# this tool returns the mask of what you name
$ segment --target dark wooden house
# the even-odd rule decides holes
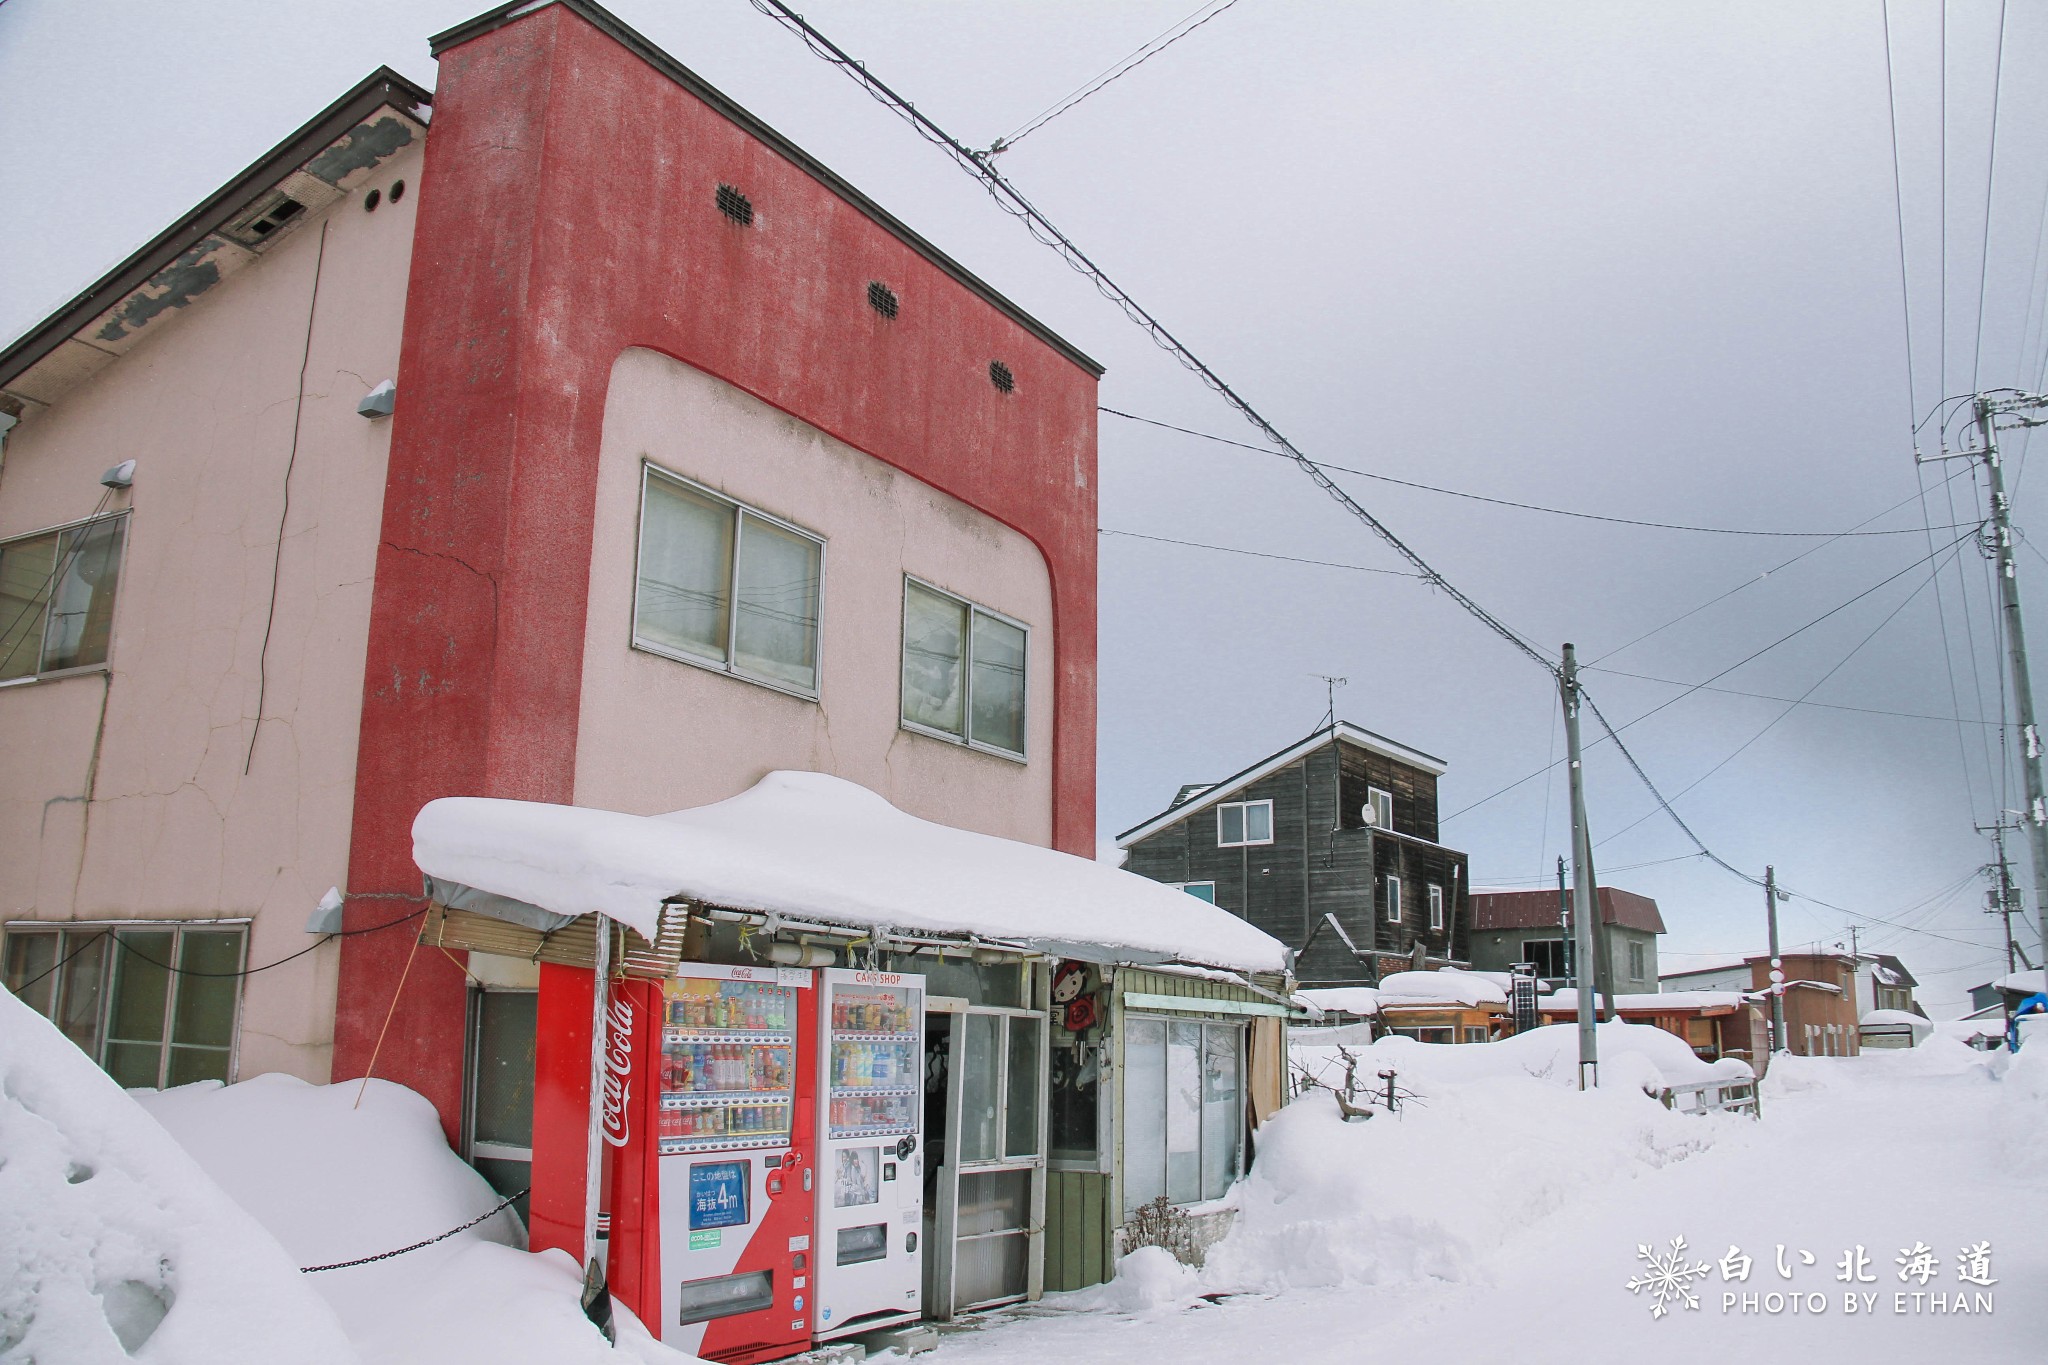
[[[1437,782],[1446,767],[1441,760],[1340,720],[1220,782],[1184,786],[1167,809],[1118,837],[1129,871],[1178,886],[1238,915],[1296,949],[1296,977],[1303,986],[1374,984],[1384,973],[1470,961],[1467,856],[1439,844]]]

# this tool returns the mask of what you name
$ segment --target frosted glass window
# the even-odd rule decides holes
[[[809,695],[818,692],[823,544],[820,540],[650,467],[646,467],[635,598],[634,643],[651,651],[717,667],[736,675]]]
[[[973,617],[973,656],[972,711],[970,736],[974,742],[1012,753],[1024,752],[1024,725],[1026,638],[1023,629],[977,611]]]
[[[1241,1070],[1240,1057],[1241,1029],[1228,1025],[1208,1025],[1205,1029],[1202,1096],[1202,1123],[1203,1135],[1201,1199],[1222,1198],[1237,1175],[1242,1127]]]
[[[1008,1018],[1007,1100],[1005,1118],[1005,1155],[1014,1158],[1033,1157],[1039,1152],[1039,1099],[1043,1082],[1039,1063],[1041,1023],[1037,1018],[1014,1016]]]
[[[1125,1145],[1124,1178],[1126,1213],[1141,1207],[1166,1193],[1165,1164],[1166,1140],[1166,1025],[1160,1020],[1131,1018],[1126,1025],[1125,1066]]]
[[[1201,1061],[1202,1028],[1199,1024],[1173,1023],[1168,1025],[1166,1061],[1166,1109],[1165,1118],[1167,1195],[1176,1205],[1200,1200],[1201,1101],[1202,1085]]]
[[[807,692],[816,690],[821,550],[819,543],[742,512],[736,585],[735,662],[740,671],[781,681]]]
[[[912,581],[906,584],[903,665],[903,719],[912,723],[965,737],[966,695],[964,663],[968,629],[967,605]]]
[[[1002,1016],[971,1013],[961,1017],[965,1028],[963,1092],[959,1161],[963,1163],[994,1160],[1001,1156],[1001,1133],[998,1086]]]
[[[636,604],[636,633],[643,641],[722,662],[726,659],[729,628],[729,583],[734,525],[733,509],[672,481],[650,476],[645,485]]]
[[[905,579],[902,679],[902,719],[908,725],[948,735],[975,746],[1022,758],[1025,751],[1027,629],[957,597],[911,579]]]

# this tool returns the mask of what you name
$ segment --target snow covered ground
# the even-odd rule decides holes
[[[1566,1067],[1502,1065],[1513,1044],[1433,1048],[1395,1038],[1369,1049],[1370,1072],[1390,1063],[1425,1100],[1397,1117],[1343,1124],[1326,1094],[1290,1106],[1262,1133],[1259,1166],[1243,1191],[1243,1220],[1197,1276],[1146,1260],[1111,1289],[1065,1296],[945,1340],[942,1365],[1165,1357],[1178,1365],[1282,1359],[1293,1361],[1512,1359],[1534,1362],[1725,1361],[1734,1354],[1850,1365],[1909,1360],[2040,1361],[2048,1329],[2048,1055],[2008,1063],[1938,1038],[1925,1048],[1844,1059],[1780,1059],[1764,1086],[1765,1119],[1670,1114],[1630,1083],[1680,1061],[1657,1043],[1613,1034],[1603,1026],[1603,1047],[1635,1057],[1609,1064],[1607,1090],[1584,1096],[1572,1089],[1569,1048],[1536,1042]],[[1693,1286],[1700,1304],[1653,1318],[1651,1297],[1626,1287],[1647,1268],[1638,1246],[1660,1253],[1684,1237],[1685,1264],[1711,1267]],[[1959,1251],[1991,1242],[1992,1312],[1934,1314],[1928,1292],[1956,1293]],[[1931,1283],[1901,1282],[1896,1257],[1924,1241],[1940,1267]],[[1752,1259],[1747,1281],[1724,1283],[1719,1263],[1733,1246]],[[1839,1262],[1863,1248],[1871,1282],[1838,1282]],[[1852,1290],[1869,1298],[1846,1315],[1842,1297]],[[1777,1273],[1782,1243],[1792,1278]]]

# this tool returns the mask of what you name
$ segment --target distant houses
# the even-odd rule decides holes
[[[1401,970],[1471,964],[1468,857],[1439,843],[1437,781],[1446,769],[1442,760],[1344,721],[1336,721],[1286,748],[1257,760],[1218,782],[1183,785],[1167,808],[1117,837],[1129,871],[1184,889],[1251,922],[1296,950],[1296,978],[1306,987],[1369,985]]]

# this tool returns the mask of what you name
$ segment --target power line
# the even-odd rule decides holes
[[[1212,10],[1209,0],[1203,6],[1139,48],[1119,60],[1034,117],[1018,130],[996,140],[984,155],[992,158],[1013,147],[1024,138],[1154,57],[1236,5],[1240,0],[1228,0]]]
[[[1889,0],[1882,0],[1881,10],[1883,21],[1896,225],[1898,243],[1906,373],[1908,392],[1909,424],[1917,414],[1917,387],[1915,382],[1909,280],[1904,220],[1893,53],[1889,15]]]
[[[1839,710],[1852,713],[1930,721],[1946,724],[1959,719],[1952,716],[1856,706],[1848,704],[1821,702],[1728,688],[1698,685],[1683,681],[1600,666],[1583,665],[1581,671],[1597,671],[1615,676],[1742,698],[1785,703],[1812,708]],[[1996,725],[2000,722],[1969,720],[1959,723],[1971,725]]]
[[[981,183],[1000,208],[1023,221],[1037,239],[1055,250],[1154,340],[1198,376],[1266,438],[1286,453],[1327,495],[1364,524],[1417,570],[1421,577],[1554,679],[1558,668],[1545,653],[1457,587],[1368,510],[1351,497],[1220,376],[1095,263],[995,169],[986,155],[970,150],[815,29],[780,0],[751,0],[757,9],[800,35],[815,53],[853,78],[872,97],[891,109]]]
[[[1782,711],[1725,757],[1677,792],[1673,799],[1678,799],[1699,786],[1739,756],[1790,715],[1816,691],[1844,667],[1900,614],[1928,585],[1924,582],[1914,588],[1865,636],[1796,699],[1791,700]],[[1657,812],[1651,811],[1625,826],[1602,837],[1595,845],[1607,843],[1637,827]],[[1951,548],[1950,555],[1958,552]]]
[[[1684,685],[1684,691],[1628,721],[1620,728],[1627,729],[1697,692],[1819,624],[1958,544],[1965,536],[1883,579],[1800,626],[1791,632],[1753,652],[1701,682]],[[1555,762],[1520,778],[1440,819],[1440,823],[1447,823],[1509,792],[1555,767]]]
[[[1999,25],[1995,53],[1993,98],[1987,162],[1987,179],[1979,266],[1980,278],[1973,356],[1971,390],[1976,391],[1979,382],[1985,306],[1988,281],[1989,249],[1996,166],[1996,152],[2003,65],[2003,47],[2006,29],[2007,0],[2001,0]]]
[[[1371,567],[1339,562],[1318,560],[1159,536],[1118,529],[1098,527],[1098,534],[1132,539],[1298,564],[1415,579],[1421,575],[1395,569]]]
[[[1523,502],[1418,482],[1356,468],[1317,460],[1317,467],[1328,472],[1348,474],[1422,491],[1500,506],[1572,518],[1654,529],[1748,537],[1817,539],[1830,540],[1853,536],[1884,536],[1912,534],[1919,528],[1909,527],[1876,530],[1816,531],[1793,531],[1731,528],[1672,523],[1579,511]],[[1099,412],[1243,450],[1290,460],[1298,457],[1287,452],[1246,443],[1100,405]]]

